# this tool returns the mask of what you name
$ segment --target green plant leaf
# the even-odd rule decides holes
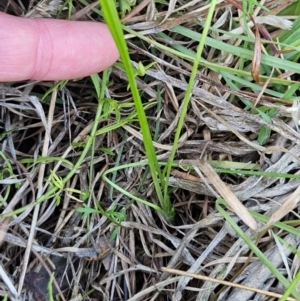
[[[84,219],[88,217],[90,216],[88,215],[94,214],[98,214],[99,212],[98,210],[91,208],[86,204],[84,203],[83,202],[82,207],[77,208],[76,211],[80,213],[82,213],[82,219]]]
[[[130,59],[128,49],[125,41],[121,24],[115,7],[111,5],[111,1],[107,0],[99,0],[106,22],[117,45],[128,80],[132,94],[140,125],[143,137],[144,144],[154,185],[157,196],[161,206],[163,214],[164,214],[168,220],[174,216],[173,209],[169,198],[165,198],[162,192],[161,183],[165,183],[165,179],[162,175],[157,159],[151,136],[150,129],[137,86],[134,71]]]

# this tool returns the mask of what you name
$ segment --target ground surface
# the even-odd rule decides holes
[[[1,97],[1,207],[2,213],[15,212],[9,219],[2,216],[1,275],[7,275],[10,280],[0,282],[0,294],[13,293],[8,283],[21,291],[22,300],[47,300],[47,285],[54,270],[53,295],[59,295],[59,300],[211,300],[277,300],[266,293],[283,294],[299,270],[298,246],[300,242],[299,229],[298,203],[300,137],[298,130],[298,105],[296,98],[298,93],[297,54],[291,57],[274,56],[268,45],[260,67],[261,83],[256,83],[251,74],[251,64],[254,45],[255,28],[248,27],[249,33],[242,29],[243,19],[239,4],[232,1],[218,1],[208,40],[203,52],[204,63],[199,67],[175,158],[177,166],[172,169],[169,185],[171,200],[175,210],[175,218],[169,221],[159,212],[113,188],[102,176],[111,168],[131,163],[138,164],[107,173],[107,178],[129,193],[154,204],[158,202],[148,167],[140,164],[146,156],[126,76],[120,64],[110,70],[103,110],[92,146],[84,157],[80,158],[91,131],[97,109],[95,90],[90,77],[69,82],[42,99],[53,83],[29,82],[0,85]],[[207,1],[170,1],[169,5],[152,1],[139,1],[146,7],[134,10],[123,20],[126,26],[167,48],[161,48],[125,31],[132,61],[149,67],[145,74],[137,77],[138,88],[144,105],[159,162],[166,162],[169,156],[192,66],[192,58],[199,42],[193,35],[201,33],[208,9]],[[233,228],[216,205],[216,199],[232,199],[233,192],[246,208],[268,218],[290,197],[290,202],[281,220],[291,222],[259,232],[252,231],[245,224],[244,216],[237,217],[227,206],[219,205],[232,219],[287,282],[274,274]],[[39,1],[40,7],[30,6],[28,2],[11,1],[0,8],[14,15],[30,14],[53,17],[54,12],[46,7],[47,1]],[[90,1],[73,1],[73,13],[79,19],[103,20],[97,12],[99,5]],[[249,1],[251,16],[276,15],[294,1],[264,1],[265,10]],[[263,290],[261,294],[231,287],[226,283],[215,283],[205,279],[188,278],[169,271],[162,272],[163,266]],[[41,158],[49,116],[54,116],[49,130],[51,134],[46,160]],[[200,158],[214,167],[217,175],[199,166]],[[266,24],[267,31],[278,37],[278,28]],[[257,215],[255,219],[260,230],[266,221]],[[72,177],[66,178],[80,159],[80,163]],[[226,52],[222,45],[237,46],[230,52]],[[52,98],[56,100],[54,111],[49,110]],[[17,183],[6,183],[3,179],[18,179]],[[272,80],[264,85],[274,66]],[[56,192],[42,198],[53,186]],[[289,34],[281,39],[288,45]],[[29,233],[33,227],[36,231],[32,239]],[[230,32],[240,37],[225,36]],[[65,10],[59,18],[67,18]],[[222,182],[227,189],[221,192]],[[246,24],[252,20],[246,15]],[[42,192],[37,186],[42,182]],[[283,66],[276,66],[284,60]]]

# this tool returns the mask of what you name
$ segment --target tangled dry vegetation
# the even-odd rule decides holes
[[[53,293],[60,300],[196,300],[200,301],[225,300],[278,300],[271,293],[283,294],[285,290],[283,286],[257,257],[216,209],[215,203],[220,193],[206,174],[201,178],[197,172],[178,167],[173,169],[170,181],[171,197],[176,213],[174,221],[168,223],[160,213],[123,195],[102,180],[103,173],[112,167],[145,160],[145,151],[136,118],[130,119],[134,110],[132,103],[125,72],[119,66],[114,66],[110,73],[105,97],[117,101],[107,103],[108,109],[117,106],[99,121],[98,130],[105,129],[95,137],[93,148],[86,156],[76,172],[56,193],[37,205],[35,200],[67,176],[70,171],[69,162],[76,165],[94,121],[97,102],[90,77],[70,82],[41,99],[53,84],[45,82],[27,82],[1,85],[1,199],[1,226],[2,230],[0,295],[8,294],[13,301],[21,290],[21,300],[47,300],[47,285],[54,270]],[[276,89],[276,83],[269,83],[260,91],[241,84],[234,89],[224,79],[223,75],[204,66],[199,69],[176,156],[176,163],[196,165],[199,159],[237,163],[267,172],[296,175],[299,171],[300,136],[298,130],[298,111],[297,102],[267,92]],[[145,75],[136,77],[143,102],[149,105],[146,110],[159,161],[165,162],[169,155],[192,65],[189,61],[147,43],[132,34],[126,34],[132,62],[143,62],[144,66],[154,62],[146,71]],[[167,5],[144,0],[137,3],[134,9],[123,18],[124,25],[164,45],[195,51],[198,43],[172,28],[179,25],[194,32],[201,32],[200,22],[205,19],[209,6],[206,1],[172,1]],[[274,213],[299,186],[300,180],[256,175],[219,173],[219,177],[247,208],[269,217]],[[258,233],[251,230],[227,208],[240,227],[282,274],[291,281],[299,270],[298,250],[300,235],[278,228]],[[148,169],[144,166],[121,169],[108,175],[114,183],[133,194],[152,202],[158,203]],[[233,2],[220,0],[217,5],[212,25],[230,33],[233,20],[237,25],[239,13]],[[206,45],[203,55],[206,61],[238,69],[241,58]],[[96,10],[100,8],[97,2],[73,1],[73,19],[86,19],[101,20]],[[269,11],[257,8],[256,15],[276,14],[294,1],[272,1],[261,2]],[[246,102],[275,110],[271,122],[246,107]],[[46,8],[49,1],[41,1],[30,9],[30,15],[52,17],[54,12]],[[224,283],[180,275],[162,267],[179,270],[229,282]],[[25,12],[18,1],[8,1],[7,12],[18,16]],[[294,220],[293,228],[297,231],[298,207],[284,216],[284,220]],[[257,140],[262,127],[269,133],[264,143],[258,145]],[[48,132],[51,138],[46,152],[47,159],[40,159]],[[293,84],[300,78],[296,73],[290,73],[284,78]],[[209,32],[214,39],[224,38],[224,33]],[[106,211],[105,215],[97,213],[99,203]],[[231,38],[225,41],[238,45],[239,40]],[[54,97],[56,105],[52,111],[49,104]],[[228,283],[241,284],[241,288],[231,287]],[[31,229],[36,229],[34,237],[30,236]],[[4,214],[15,213],[7,219]],[[67,18],[63,10],[61,18]],[[245,288],[252,287],[254,292]]]

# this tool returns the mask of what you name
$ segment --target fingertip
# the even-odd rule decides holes
[[[39,50],[35,58],[34,73],[31,75],[31,79],[42,80],[61,80],[78,78],[87,76],[101,71],[111,66],[118,59],[119,55],[118,50],[107,26],[102,23],[91,22],[69,21],[42,19],[38,19],[36,26],[39,30],[40,37],[39,44]]]
[[[0,38],[2,41],[0,48],[0,62],[1,68],[0,77],[0,81],[15,81],[31,79],[38,80],[61,80],[78,78],[102,71],[115,63],[119,56],[118,50],[107,26],[104,24],[96,22],[78,21],[71,21],[48,19],[31,19],[11,16],[0,12]]]

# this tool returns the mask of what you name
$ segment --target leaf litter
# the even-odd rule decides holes
[[[9,170],[7,162],[1,158],[1,236],[0,295],[9,294],[11,300],[47,300],[47,288],[52,270],[59,288],[52,291],[63,294],[60,299],[73,300],[263,300],[263,295],[278,298],[285,290],[264,264],[252,253],[248,246],[216,209],[215,203],[219,193],[230,205],[228,211],[234,220],[277,268],[291,277],[295,277],[299,261],[299,178],[299,114],[296,93],[287,98],[283,91],[288,85],[295,85],[300,74],[291,73],[285,80],[284,70],[274,69],[278,79],[282,75],[282,87],[270,80],[260,95],[259,84],[248,85],[226,74],[226,68],[238,68],[244,58],[206,46],[204,53],[206,60],[224,67],[219,69],[200,66],[177,152],[176,163],[169,182],[176,214],[174,223],[167,223],[161,214],[141,203],[137,203],[108,185],[101,177],[109,167],[146,160],[139,127],[134,117],[122,125],[114,126],[119,118],[129,118],[133,112],[131,96],[127,89],[126,75],[118,64],[112,68],[106,93],[107,99],[114,99],[125,106],[102,117],[98,128],[103,131],[95,138],[94,153],[89,152],[76,173],[61,188],[58,193],[46,199],[37,207],[35,203],[39,196],[38,189],[44,193],[52,187],[50,177],[53,173],[62,180],[78,160],[85,142],[91,130],[97,106],[91,81],[87,78],[67,83],[67,88],[74,103],[63,113],[63,102],[68,100],[63,93],[51,94],[56,107],[49,113],[50,96],[42,99],[49,88],[49,83],[0,85],[1,151],[13,167]],[[137,83],[145,105],[152,104],[146,110],[155,142],[158,159],[166,162],[170,152],[182,101],[191,70],[191,54],[195,49],[195,42],[173,29],[177,25],[198,32],[209,8],[204,1],[172,1],[170,6],[143,0],[123,18],[125,26],[137,32],[126,35],[133,62],[154,63],[142,76],[137,77]],[[212,26],[225,32],[211,30],[213,38],[237,45],[243,42],[239,35],[252,29],[256,44],[252,41],[258,57],[267,45],[260,49],[259,31],[247,22],[248,29],[244,29],[238,3],[219,0]],[[144,165],[116,171],[111,176],[115,184],[144,199],[156,203],[153,185]],[[216,161],[256,164],[267,174],[292,174],[295,178],[232,173],[216,173],[208,162]],[[260,24],[289,5],[292,1],[265,1],[264,6],[271,11],[256,9],[254,20]],[[93,12],[97,7],[95,2],[73,1],[73,19],[101,18]],[[42,1],[25,13],[52,18],[57,9],[49,8],[49,1]],[[261,79],[261,61],[259,56],[254,65],[248,64],[241,78],[251,82],[251,69],[257,84]],[[250,214],[251,223],[244,219],[249,209],[270,218],[268,224],[256,219],[259,233],[247,228],[246,223],[256,230]],[[84,203],[92,210],[85,217],[75,209],[83,207],[75,191],[90,192]],[[294,222],[294,232],[270,226],[280,220]],[[262,146],[256,142],[263,126],[271,133]],[[11,0],[6,11],[19,15],[24,9]],[[42,148],[47,135],[52,138],[44,152],[49,160],[41,160]],[[262,117],[269,110],[276,110],[271,123]],[[247,209],[245,214],[239,214],[236,210],[237,202]],[[152,39],[153,45],[139,38],[139,34]],[[24,207],[21,212],[10,216],[10,212]],[[106,210],[106,214],[99,214],[99,205]],[[36,233],[30,238],[30,230],[33,226]],[[156,42],[169,48],[156,48]],[[39,180],[42,165],[45,169],[44,174]],[[32,217],[35,209],[37,217],[35,224]],[[24,270],[22,264],[26,258],[28,264]],[[186,170],[186,165],[198,167]],[[9,176],[14,182],[4,182]],[[48,123],[50,113],[54,121]],[[232,21],[238,28],[232,29]],[[66,17],[64,9],[61,18]]]

